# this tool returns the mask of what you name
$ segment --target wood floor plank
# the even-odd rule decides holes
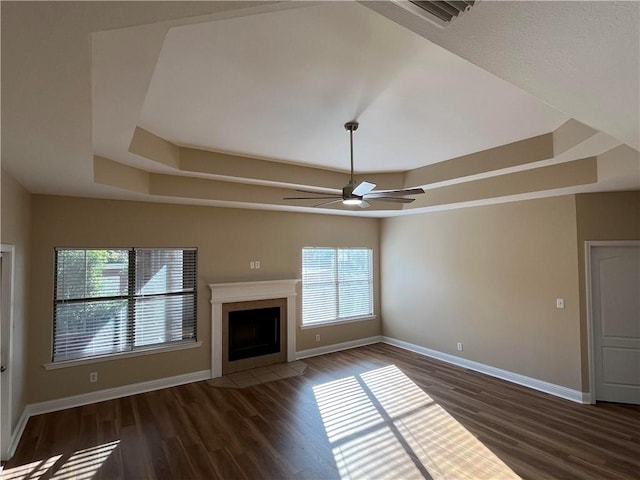
[[[210,453],[211,459],[218,477],[222,479],[246,479],[248,478],[240,467],[238,461],[242,462],[242,457],[240,456],[235,457],[226,450],[228,449],[220,449]]]
[[[308,365],[304,375],[239,389],[215,387],[204,381],[33,417],[29,421],[14,457],[6,465],[2,478],[82,478],[82,472],[97,465],[96,479],[259,479],[406,478],[417,475],[426,478],[505,478],[516,475],[528,479],[640,479],[640,407],[614,404],[581,405],[387,345],[377,344],[303,360]]]
[[[155,479],[156,477],[152,465],[151,457],[146,442],[142,440],[144,435],[138,431],[138,427],[129,425],[122,428],[119,432],[120,443],[118,448],[121,454],[123,465],[123,478],[130,479]]]

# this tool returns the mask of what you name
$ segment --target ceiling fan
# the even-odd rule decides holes
[[[342,188],[342,195],[332,195],[323,193],[304,190],[295,190],[299,192],[317,195],[312,197],[285,197],[284,200],[303,200],[312,199],[325,201],[313,206],[319,207],[336,203],[341,203],[345,205],[354,205],[365,209],[371,205],[367,200],[401,203],[410,203],[414,201],[414,198],[406,198],[406,196],[426,193],[423,188],[410,188],[391,190],[373,190],[377,186],[371,182],[362,181],[356,186],[354,178],[353,153],[353,132],[358,129],[359,124],[355,121],[345,123],[344,127],[350,133],[350,179],[346,186]]]

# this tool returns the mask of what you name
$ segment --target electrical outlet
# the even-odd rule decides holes
[[[319,342],[320,340],[320,334],[316,334],[315,338],[316,342]]]
[[[255,261],[255,267],[256,269],[260,269],[261,268],[260,263],[260,261]]]
[[[556,301],[556,308],[559,309],[564,309],[565,307],[564,303],[564,299],[562,298],[557,298]]]
[[[457,350],[459,351],[463,351],[463,343],[461,342],[457,342]]]
[[[96,372],[90,372],[89,377],[90,384],[91,383],[96,383],[98,380],[98,373]]]

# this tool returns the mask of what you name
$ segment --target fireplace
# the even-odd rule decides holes
[[[228,312],[228,361],[234,361],[276,353],[280,352],[280,308],[276,307]]]
[[[210,284],[212,309],[211,348],[211,372],[212,378],[225,374],[274,363],[295,361],[296,341],[297,310],[296,303],[298,279],[282,280],[217,284]],[[271,327],[275,324],[271,313],[266,316],[266,325],[256,319],[261,313],[255,311],[264,309],[274,313],[273,307],[279,310],[279,352],[267,352],[275,347],[267,347],[255,339],[268,335],[264,332],[269,330],[268,336],[276,336]],[[234,346],[230,346],[229,327],[232,331],[238,318],[238,331],[232,334]],[[250,343],[261,344],[250,347]],[[235,349],[239,351],[231,353]]]
[[[222,375],[287,361],[287,355],[286,348],[280,348],[287,343],[287,298],[279,298],[254,301],[230,302],[222,304]]]

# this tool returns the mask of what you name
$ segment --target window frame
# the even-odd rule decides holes
[[[53,276],[53,304],[51,338],[51,351],[50,362],[43,365],[46,370],[61,368],[77,365],[138,356],[200,347],[203,343],[198,340],[198,251],[197,247],[54,247]],[[126,340],[127,346],[126,350],[69,358],[55,360],[57,308],[60,304],[85,303],[112,299],[122,299],[127,302],[125,318]],[[116,250],[126,251],[128,256],[126,272],[127,286],[125,294],[98,296],[87,296],[70,300],[58,298],[58,266],[59,252],[66,251],[79,251],[83,252]],[[136,346],[135,318],[133,314],[136,302],[142,299],[155,298],[166,298],[179,295],[187,295],[193,298],[193,318],[189,317],[193,324],[193,336],[185,338],[160,342],[147,345],[143,344]],[[136,260],[136,253],[158,251],[170,252],[174,251],[193,252],[193,263],[186,266],[193,269],[193,287],[186,288],[181,292],[177,293],[165,288],[162,293],[155,292],[151,294],[136,293],[136,281],[139,269]],[[185,275],[185,265],[183,265],[183,275]]]
[[[301,258],[302,269],[301,276],[301,297],[302,295],[300,326],[302,330],[326,326],[371,320],[376,319],[375,308],[375,277],[374,250],[370,247],[307,247],[302,247]],[[336,307],[338,314],[337,318],[307,322],[305,322],[304,308],[305,306],[305,291],[304,256],[305,250],[330,250],[334,252],[335,258],[333,269],[333,274],[335,278],[335,289]],[[367,281],[370,299],[370,313],[339,317],[340,301],[340,285],[346,283],[340,281],[339,276],[339,251],[349,251],[351,250],[366,250],[368,254],[369,277]]]

